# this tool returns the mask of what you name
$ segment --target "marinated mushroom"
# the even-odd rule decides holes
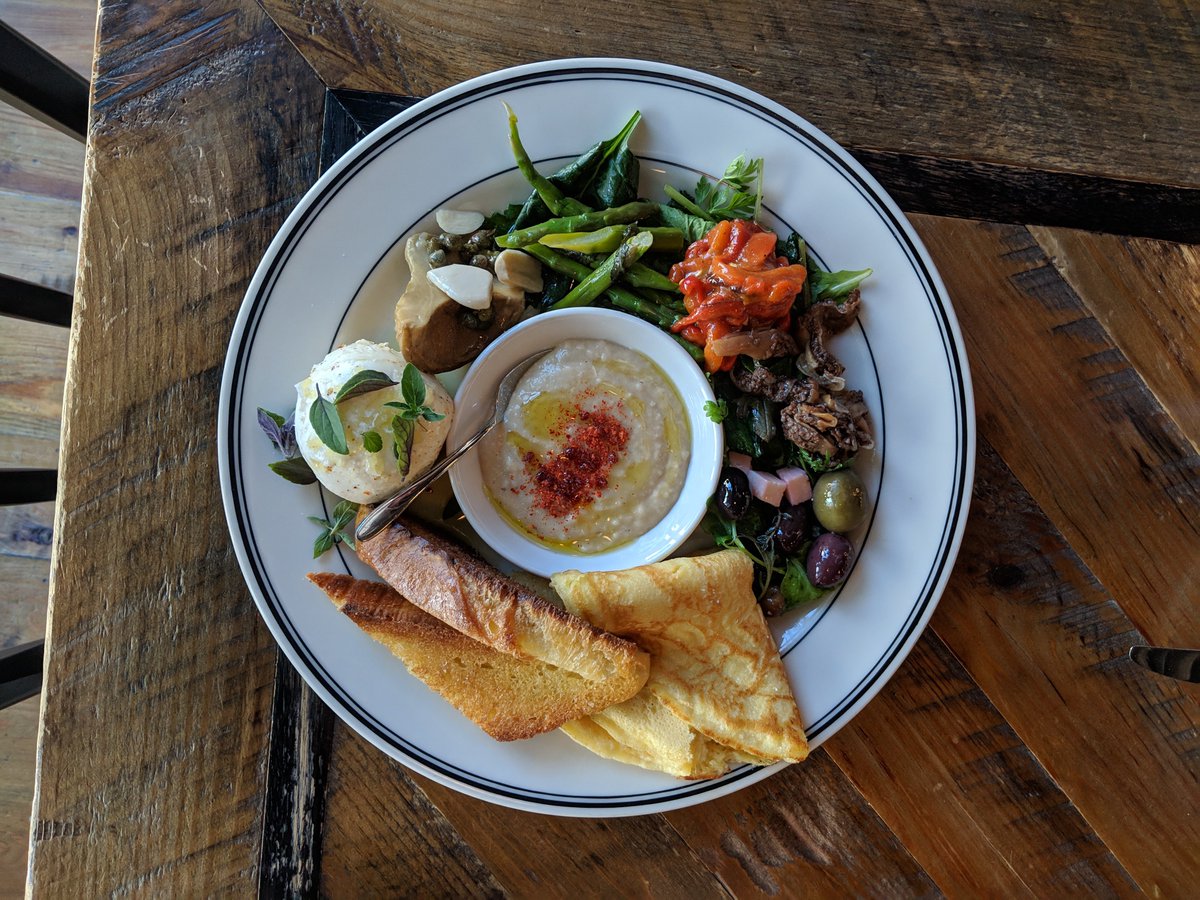
[[[395,322],[398,346],[405,359],[424,372],[437,373],[453,370],[471,361],[497,336],[519,320],[524,308],[523,292],[497,289],[500,283],[493,281],[492,303],[484,310],[472,310],[457,302],[429,282],[430,256],[439,248],[433,235],[421,232],[410,237],[405,246],[405,255],[410,274],[409,282],[395,309]]]

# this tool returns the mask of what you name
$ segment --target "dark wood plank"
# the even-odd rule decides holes
[[[1200,456],[1106,332],[1053,265],[1027,229],[958,220],[913,217],[955,301],[971,361],[980,430],[1089,569],[1118,601],[1136,629],[1153,643],[1191,645],[1200,641],[1200,568],[1194,564],[1200,540]],[[1164,316],[1173,301],[1162,300]]]
[[[733,896],[801,894],[814,897],[908,897],[936,895],[937,887],[897,836],[882,822],[868,801],[821,749],[804,761],[738,793],[664,816],[709,869],[715,872]]]
[[[1126,659],[1128,647],[1145,638],[1099,583],[994,451],[981,442],[973,509],[956,574],[934,617],[933,627],[1000,711],[1010,727],[1049,772],[1111,852],[1146,893],[1184,897],[1194,885],[1200,826],[1192,812],[1200,802],[1196,762],[1200,755],[1200,703],[1192,686],[1153,675]],[[1086,858],[1093,848],[1082,842],[1071,849]],[[1042,814],[1063,815],[1060,807],[1051,804]],[[1039,807],[1050,796],[1044,794],[1033,801]],[[1091,885],[1063,885],[1091,891]],[[1037,823],[1016,821],[1023,828]]]
[[[418,783],[402,768],[339,722],[335,733],[328,786],[327,823],[321,862],[321,895],[332,897],[403,896],[410,897],[491,897],[504,895],[503,888],[474,850],[429,800]]]
[[[263,0],[265,7],[330,86],[424,96],[469,77],[510,65],[568,55],[582,45],[581,55],[647,58],[705,69],[778,99],[850,147],[1042,170],[1083,173],[1132,182],[1145,180],[1200,187],[1200,172],[1193,149],[1200,140],[1200,119],[1192,98],[1200,56],[1193,13],[1186,0],[1133,0],[1116,16],[1104,0],[1079,0],[1050,7],[1032,0],[985,8],[963,0],[943,0],[919,5],[893,0],[863,6],[823,0],[799,10],[785,3],[759,4],[752,25],[731,28],[703,6],[645,5],[622,0],[602,6],[573,8],[571,17],[548,19],[544,7],[528,0],[507,7],[503,18],[482,2],[459,4],[447,29],[445,7],[434,2],[351,4],[322,0],[299,7],[284,0]]]
[[[213,434],[224,341],[257,260],[290,208],[315,177],[323,85],[254,5],[227,0],[182,9],[106,3],[101,11],[76,329],[70,357],[57,547],[64,548],[55,574],[40,760],[43,774],[32,826],[31,881],[33,893],[245,894],[257,885],[266,737],[276,651],[245,590],[221,518]]]

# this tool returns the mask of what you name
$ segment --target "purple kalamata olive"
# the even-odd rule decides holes
[[[736,521],[744,516],[750,508],[751,496],[748,478],[745,472],[740,469],[726,466],[721,473],[714,499],[717,511],[727,519]]]
[[[777,548],[788,554],[797,553],[807,541],[811,520],[810,505],[806,503],[793,505],[785,499],[782,504],[774,526],[773,537]]]
[[[823,534],[814,541],[807,558],[807,573],[810,581],[816,586],[824,588],[831,587],[841,582],[847,575],[852,557],[852,546],[847,538],[839,534],[830,532]]]

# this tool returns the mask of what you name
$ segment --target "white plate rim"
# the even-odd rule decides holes
[[[531,798],[535,791],[514,794],[427,763],[398,747],[348,707],[293,643],[268,599],[246,544],[242,511],[236,500],[232,451],[241,401],[234,393],[239,381],[239,366],[256,303],[288,245],[327,191],[393,134],[472,94],[534,84],[541,80],[618,79],[663,82],[732,104],[797,137],[842,171],[891,231],[908,256],[937,317],[953,382],[956,450],[953,496],[937,554],[921,597],[889,647],[844,702],[809,728],[814,747],[845,725],[882,688],[905,659],[928,622],[945,587],[962,539],[973,480],[975,449],[974,409],[969,368],[960,330],[944,285],[921,241],[896,204],[864,168],[829,137],[793,112],[732,82],[689,69],[649,61],[607,58],[550,60],[489,73],[440,92],[393,117],[353,147],[322,175],[296,206],[270,244],[248,288],[233,329],[221,383],[217,428],[219,473],[223,500],[235,553],[257,606],[274,638],[306,681],[339,716],[375,745],[414,770],[469,795],[518,809],[571,816],[618,816],[665,811],[720,797],[754,783],[782,767],[740,769],[720,780],[682,785],[680,789],[594,802]],[[669,799],[654,799],[669,792]]]

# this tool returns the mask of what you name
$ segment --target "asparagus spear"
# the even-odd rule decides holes
[[[589,232],[574,232],[549,234],[541,237],[538,242],[557,249],[588,254],[607,253],[615,249],[623,240],[627,226],[619,225],[612,225]],[[679,229],[666,227],[638,228],[639,231],[650,233],[654,239],[652,249],[658,251],[683,249],[683,234]]]
[[[602,227],[617,224],[626,224],[651,215],[658,211],[655,203],[639,201],[598,211],[577,214],[551,219],[539,224],[497,236],[496,243],[503,248],[522,248],[539,240],[542,236],[555,233],[586,231],[592,231]]]
[[[651,247],[653,239],[650,234],[642,232],[634,235],[625,241],[585,278],[581,281],[566,295],[550,308],[561,309],[589,304],[603,293],[625,271]]]

